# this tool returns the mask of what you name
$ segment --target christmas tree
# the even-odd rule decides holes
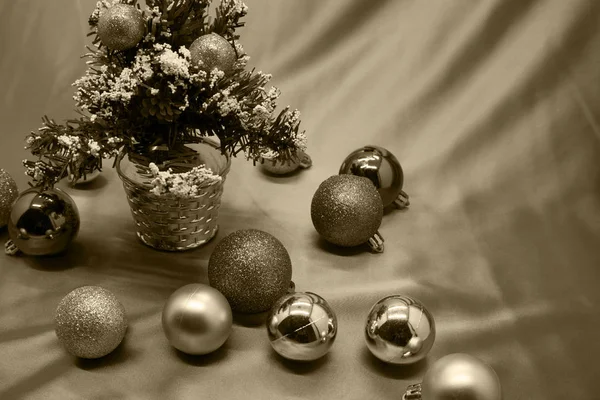
[[[27,146],[37,159],[23,161],[34,186],[50,187],[70,173],[74,182],[102,167],[102,159],[128,153],[159,177],[158,167],[166,169],[169,160],[185,161],[191,151],[185,145],[202,141],[204,137],[215,136],[219,139],[221,151],[232,157],[243,151],[248,159],[259,161],[264,155],[284,161],[293,159],[297,152],[305,149],[306,137],[299,129],[299,111],[286,108],[276,113],[279,91],[276,87],[265,88],[271,77],[264,73],[246,69],[249,58],[238,41],[236,30],[244,25],[242,19],[247,13],[247,6],[239,0],[221,0],[211,17],[209,0],[100,0],[89,19],[91,43],[86,54],[87,68],[86,74],[74,83],[76,90],[74,97],[79,117],[60,124],[45,116],[42,127],[27,137]]]

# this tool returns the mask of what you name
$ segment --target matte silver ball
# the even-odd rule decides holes
[[[269,310],[277,299],[287,292],[291,282],[292,272],[292,265],[288,252],[280,241],[268,233],[263,231],[252,229],[235,231],[221,240],[217,245],[210,257],[208,267],[208,276],[210,285],[220,291],[227,299],[233,310],[240,313],[257,313]]]
[[[115,4],[101,12],[99,18],[97,28],[97,33],[103,44],[110,49],[120,51],[129,49],[134,47],[144,38],[146,23],[141,11],[132,5],[122,4]]]
[[[232,45],[224,38],[219,35],[214,33],[210,33],[199,37],[191,44],[189,49],[191,56],[191,61],[202,70],[209,74],[215,68],[222,71],[227,75],[233,71],[237,58],[236,52]]]
[[[436,334],[434,318],[421,302],[411,297],[399,295],[392,295],[378,301],[369,312],[365,326],[365,338],[367,346],[373,355],[385,362],[393,364],[411,364],[423,359],[432,348]]]
[[[421,396],[423,400],[443,400],[447,399],[464,400],[502,400],[500,381],[494,370],[488,365],[477,358],[467,354],[457,353],[445,356],[436,361],[426,373],[421,384]]]
[[[18,197],[19,193],[17,185],[13,178],[4,170],[4,169],[0,169],[0,228],[6,226],[8,222],[11,210],[12,205]]]
[[[30,188],[22,193],[13,205],[9,218],[8,227],[10,238],[16,247],[25,254],[36,256],[54,255],[63,252],[77,235],[80,227],[80,219],[76,204],[70,196],[58,188],[43,189],[39,188]]]
[[[396,202],[400,201],[404,180],[404,175],[400,164],[396,157],[386,149],[378,146],[368,145],[354,151],[345,159],[340,168],[339,174],[350,174],[365,177],[372,181],[380,194],[384,207]]]
[[[350,247],[365,243],[376,234],[382,222],[383,212],[381,197],[373,185],[367,178],[350,175],[335,175],[322,182],[313,196],[311,207],[311,218],[314,226],[318,233],[327,241],[340,246]]]
[[[62,299],[57,308],[55,318],[55,329],[58,339],[68,352],[80,358],[94,359],[102,357],[112,352],[122,341],[125,335],[127,327],[127,321],[124,308],[114,294],[103,288],[96,286],[85,286],[73,290]]]
[[[310,292],[298,292],[284,295],[274,305],[267,319],[267,331],[270,342],[274,350],[284,358],[297,361],[312,361],[322,357],[329,351],[335,340],[337,332],[337,320],[334,311],[322,297]]]
[[[162,324],[164,333],[172,346],[185,353],[193,355],[201,355],[210,353],[221,347],[229,337],[232,327],[232,312],[226,298],[217,290],[207,285],[201,284],[189,284],[178,289],[168,299],[164,307],[162,315]]]

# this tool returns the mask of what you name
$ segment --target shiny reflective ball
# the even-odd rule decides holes
[[[17,185],[13,178],[4,170],[4,169],[0,169],[0,228],[6,226],[9,220],[11,209],[13,203],[18,197],[19,193]]]
[[[402,191],[404,180],[404,175],[400,164],[396,157],[390,152],[384,148],[372,145],[368,145],[358,149],[353,152],[345,159],[340,168],[339,174],[350,174],[365,177],[372,181],[380,194],[384,207],[401,200],[405,195]]]
[[[421,384],[421,400],[444,400],[448,399],[459,400],[502,400],[500,381],[494,370],[484,362],[468,354],[457,353],[445,356],[436,361],[426,373]]]
[[[432,315],[421,302],[408,296],[398,295],[392,295],[379,300],[371,309],[368,315],[365,327],[365,338],[367,346],[373,355],[386,363],[397,364],[411,364],[423,359],[432,348],[436,334],[435,323]]]
[[[30,188],[22,193],[13,205],[9,218],[8,227],[10,238],[16,247],[25,254],[35,256],[42,256],[58,254],[66,250],[69,245],[78,233],[80,225],[79,214],[75,202],[67,193],[57,188],[44,189],[36,188]]]
[[[233,232],[221,240],[215,248],[209,259],[208,272],[209,283],[226,297],[234,312],[252,314],[269,310],[277,299],[287,292],[291,282],[292,272],[291,260],[286,249],[280,241],[269,233],[254,229],[247,229]]]
[[[99,17],[97,28],[97,33],[103,45],[110,49],[120,51],[129,49],[135,47],[144,37],[146,25],[146,21],[142,14],[142,12],[132,5],[122,4],[116,4],[102,11]]]
[[[376,189],[367,178],[350,175],[334,175],[322,182],[313,196],[311,207],[311,219],[316,230],[325,240],[336,245],[348,247],[355,246],[368,242],[377,232],[381,224],[383,215],[383,208],[381,198]]]
[[[291,173],[301,168],[307,169],[312,166],[312,161],[309,155],[302,151],[298,151],[298,152],[294,158],[290,160],[282,160],[275,158],[275,159],[263,157],[261,159],[261,165],[264,170],[274,175],[286,175]]]
[[[68,352],[78,357],[90,359],[99,358],[111,353],[122,341],[127,329],[127,320],[124,308],[114,294],[103,288],[96,286],[85,286],[73,290],[60,301],[55,314],[55,329],[58,339]]]
[[[337,332],[337,321],[335,313],[326,301],[318,295],[310,292],[298,292],[284,295],[276,302],[271,310],[267,319],[267,331],[270,342],[274,350],[286,359],[297,361],[312,361],[322,357],[329,351],[335,340]]]
[[[209,74],[215,68],[222,71],[227,75],[233,71],[237,58],[236,52],[232,45],[223,37],[215,33],[210,33],[199,37],[191,44],[189,49],[191,56],[191,61],[202,70]]]
[[[162,325],[165,335],[172,346],[185,353],[193,355],[201,355],[210,353],[221,347],[229,337],[232,327],[232,312],[226,298],[217,290],[207,285],[197,283],[184,286],[175,291],[166,302],[162,314]]]

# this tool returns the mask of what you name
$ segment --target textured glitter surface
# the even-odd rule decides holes
[[[30,188],[22,193],[12,207],[8,223],[8,230],[10,238],[17,248],[27,255],[42,256],[57,254],[65,251],[78,233],[80,225],[79,212],[73,199],[65,192],[57,188],[52,188],[45,190],[38,188]]]
[[[0,228],[6,226],[8,221],[11,209],[12,203],[17,199],[18,195],[18,188],[16,183],[12,177],[4,170],[0,168]]]
[[[216,68],[222,71],[227,75],[233,70],[237,57],[234,49],[230,43],[225,39],[217,34],[213,33],[201,36],[192,43],[189,48],[192,62],[196,64],[207,73]]]
[[[85,286],[73,290],[62,299],[57,308],[55,318],[55,326],[57,337],[69,353],[81,358],[97,358],[105,356],[114,350],[124,338],[127,327],[127,322],[124,307],[112,293],[105,289],[95,286]]]
[[[146,23],[142,14],[138,9],[133,6],[124,4],[116,4],[102,12],[98,21],[98,35],[104,45],[113,50],[125,50],[136,46],[144,36]]]
[[[259,230],[250,229],[236,231],[221,240],[211,255],[208,268],[208,275],[210,284],[222,293],[228,300],[233,310],[242,313],[256,313],[268,310],[279,297],[286,293],[290,285],[292,274],[291,260],[287,251],[281,242],[271,235]]]
[[[383,215],[383,207],[381,197],[370,180],[366,178],[352,175],[335,175],[323,181],[313,196],[311,207],[311,216],[314,227],[325,240],[338,245],[347,247],[359,245],[368,241],[377,231],[381,223]]]

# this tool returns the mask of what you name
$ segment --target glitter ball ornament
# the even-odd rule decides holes
[[[80,220],[77,208],[73,200],[68,194],[57,188],[42,189],[38,188],[30,188],[22,193],[15,202],[12,207],[8,223],[8,228],[10,239],[6,246],[6,252],[13,255],[20,250],[26,255],[39,256],[53,255],[63,252],[77,235],[80,227]]]
[[[456,353],[448,355],[436,361],[424,376],[422,383],[410,385],[403,396],[402,400],[444,400],[448,399],[457,400],[502,400],[500,381],[495,372],[491,367],[480,360],[467,354]]]
[[[367,243],[375,252],[383,252],[383,238],[377,233],[383,217],[383,207],[381,198],[375,187],[367,178],[351,175],[335,175],[322,182],[313,196],[311,207],[311,216],[313,224],[318,233],[327,241],[340,246],[349,247]]]
[[[19,194],[17,185],[13,178],[3,169],[0,169],[0,228],[6,226],[8,222],[12,205],[17,198]]]
[[[241,313],[257,313],[269,310],[275,301],[285,293],[290,286],[292,274],[292,266],[288,252],[280,241],[270,234],[259,230],[249,229],[234,232],[222,239],[215,248],[209,259],[208,274],[210,285],[217,289],[226,297],[234,311]]]
[[[80,358],[94,359],[102,357],[112,352],[121,342],[125,335],[127,327],[127,321],[124,308],[113,293],[103,288],[96,286],[85,286],[73,290],[62,299],[57,308],[55,318],[55,329],[58,339],[68,352]]]
[[[222,71],[227,75],[233,71],[237,57],[235,50],[231,44],[226,39],[215,33],[211,33],[199,37],[191,44],[189,49],[191,56],[191,61],[195,64],[202,70],[208,73],[216,68]]]
[[[351,174],[365,177],[371,180],[376,187],[382,199],[384,207],[394,203],[399,208],[404,208],[410,205],[408,195],[402,190],[404,179],[403,171],[399,162],[393,154],[384,148],[376,146],[371,145],[355,150],[345,159],[340,168],[339,174]]]
[[[298,153],[294,159],[290,160],[282,161],[276,158],[274,159],[265,157],[261,157],[261,165],[264,170],[274,175],[284,175],[289,174],[301,168],[304,169],[310,168],[312,165],[312,160],[309,155],[302,151],[298,151]]]
[[[393,364],[411,364],[421,360],[426,356],[432,347],[436,336],[435,323],[432,315],[421,302],[408,296],[392,295],[379,300],[370,310],[365,326],[365,338],[367,346],[373,355],[385,362]]]
[[[270,312],[266,323],[269,340],[274,350],[285,358],[297,361],[312,361],[322,357],[329,351],[335,340],[337,332],[337,320],[334,312],[325,299],[316,294],[308,292],[288,293],[276,301]]]
[[[232,311],[226,298],[217,290],[207,285],[201,284],[189,284],[178,289],[170,296],[164,307],[162,315],[162,324],[164,333],[172,346],[185,353],[195,355],[207,354],[216,350],[224,344],[230,334],[232,326]]]
[[[135,47],[141,41],[144,36],[146,23],[141,11],[132,5],[122,4],[116,4],[101,12],[98,22],[97,33],[103,44],[110,49],[122,51]]]

